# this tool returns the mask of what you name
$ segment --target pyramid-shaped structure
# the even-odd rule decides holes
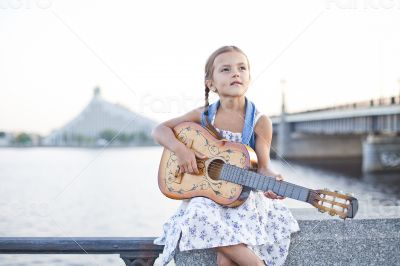
[[[54,131],[42,141],[43,145],[58,146],[101,146],[106,144],[123,145],[139,145],[154,144],[150,135],[152,129],[156,126],[156,122],[138,114],[118,104],[111,103],[103,99],[100,93],[100,88],[95,88],[93,97],[87,106],[82,110],[80,114],[73,119],[63,127]]]

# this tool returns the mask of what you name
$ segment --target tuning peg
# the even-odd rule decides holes
[[[335,190],[333,191],[340,194],[344,194],[344,192],[340,190]]]

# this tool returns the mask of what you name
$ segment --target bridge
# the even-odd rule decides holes
[[[282,112],[280,116],[271,117],[274,128],[274,135],[271,152],[281,157],[292,159],[314,159],[327,160],[353,158],[362,158],[362,171],[367,172],[377,172],[396,171],[400,170],[400,96],[392,96],[394,97],[376,99],[321,109],[295,113],[287,113],[283,96]]]

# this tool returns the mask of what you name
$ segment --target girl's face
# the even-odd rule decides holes
[[[221,54],[216,57],[214,61],[214,66],[213,77],[209,84],[212,86],[208,86],[213,89],[217,89],[218,96],[232,97],[243,96],[247,90],[249,85],[250,80],[250,76],[248,62],[246,56],[239,52],[234,51]]]

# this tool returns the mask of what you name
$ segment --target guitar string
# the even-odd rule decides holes
[[[219,176],[222,170],[223,165],[225,165],[225,163],[221,163],[213,161],[214,162],[211,162],[208,168],[209,171],[207,171],[213,175]],[[313,190],[294,184],[284,181],[280,181],[288,185],[290,185],[296,187],[301,190],[304,189],[305,189],[311,193],[313,194],[317,194],[319,193]],[[237,167],[241,170],[245,170],[247,169]],[[260,174],[258,174],[262,177],[267,177],[269,176],[264,176]],[[233,183],[235,183],[227,180],[224,180]],[[348,204],[344,203],[345,204],[348,206]],[[335,204],[335,206],[339,206],[337,205]],[[274,192],[277,193],[277,192],[278,191]],[[273,177],[268,177],[271,178]],[[280,180],[275,180],[278,181]]]
[[[209,170],[210,173],[219,176],[219,175],[222,170],[222,166],[220,166],[226,163],[219,163],[215,161],[214,161],[210,163]],[[305,189],[311,192],[312,193],[319,194],[318,192],[312,189],[307,188],[296,184],[290,183],[282,180],[278,180],[276,181],[280,181],[295,187],[299,189]],[[261,174],[257,173],[263,177],[268,177],[270,176],[265,176]],[[250,169],[243,168],[239,168],[238,166],[239,169],[248,170]],[[344,203],[347,205],[350,205],[346,203]],[[253,169],[255,169],[254,167]],[[272,178],[271,176],[270,178]]]
[[[216,175],[220,174],[221,171],[224,164],[219,163],[215,162],[216,163],[211,163],[209,167],[208,168],[209,172]],[[265,179],[266,178],[270,178],[275,180],[274,178],[269,176],[265,176],[261,174],[254,172],[256,174],[261,177]],[[296,186],[300,188],[302,188],[302,187],[295,184],[290,183],[283,181],[282,182],[295,186]],[[248,169],[238,167],[238,169],[242,170],[246,170]],[[275,181],[279,181],[281,180],[277,180]]]
[[[211,162],[208,168],[210,173],[214,175],[219,176],[222,170],[222,168],[225,163],[221,163],[213,161],[214,162]],[[283,182],[283,184],[284,184],[296,187],[301,190],[305,190],[304,189],[308,191],[315,196],[319,193],[315,191],[314,190],[284,181],[281,181],[273,179],[273,177],[264,176],[260,174],[256,173],[257,174],[261,177],[272,178],[273,181]],[[333,204],[342,208],[344,208],[335,203],[339,203],[344,204],[348,206],[350,205],[344,202],[334,202]],[[233,166],[238,168],[240,170],[245,170],[247,169],[237,167],[238,166]],[[228,180],[224,180],[226,181],[237,184],[237,183]],[[321,198],[321,201],[325,203],[324,198]],[[274,193],[278,193],[279,189]],[[285,193],[286,193],[287,188],[286,186]],[[226,164],[227,165],[231,166],[233,165]],[[265,178],[264,180],[261,182],[265,182]],[[293,188],[291,194],[294,190]],[[271,189],[273,192],[272,188]]]
[[[223,164],[217,162],[213,163],[213,161],[208,168],[210,173],[217,175],[223,170],[221,169]],[[285,182],[283,183],[288,184],[296,187],[300,189],[306,189],[310,190],[310,189],[300,186],[296,184],[290,183],[285,181],[281,181],[281,182]],[[274,177],[265,176],[258,173],[255,173],[264,178],[272,178]],[[238,166],[238,168],[243,170],[247,170],[248,169],[240,168]],[[280,180],[273,179],[275,180],[273,181],[280,181]],[[217,166],[214,164],[218,164]]]
[[[207,171],[213,175],[219,176],[222,170],[223,165],[225,165],[225,163],[221,163],[215,161],[211,162],[208,168],[209,171]],[[293,186],[298,188],[299,189],[305,189],[311,193],[314,194],[318,194],[318,193],[311,189],[306,188],[298,185],[297,184],[293,184],[285,181],[280,181],[287,185]],[[265,176],[258,173],[255,174],[259,174],[258,175],[263,178],[272,178],[274,177]],[[242,170],[246,170],[248,169],[238,167],[238,169]],[[265,180],[261,182],[265,182]],[[229,180],[224,180],[227,181]],[[280,180],[275,180],[278,181]]]
[[[208,168],[209,171],[207,171],[213,175],[217,175],[216,176],[220,175],[221,171],[222,171],[221,166],[222,168],[221,164],[217,163],[213,164],[210,164],[210,166]],[[266,178],[270,178],[274,179],[272,178],[274,177],[264,176],[258,173],[254,173],[256,174],[265,179],[266,181]],[[298,185],[289,183],[284,181],[282,181],[283,183],[291,185],[299,187],[297,188],[303,188],[299,186]],[[280,180],[275,180],[278,181]],[[241,169],[240,167],[239,169]],[[246,170],[245,168],[244,170]],[[263,182],[265,182],[264,180]],[[218,165],[215,165],[216,164]]]

